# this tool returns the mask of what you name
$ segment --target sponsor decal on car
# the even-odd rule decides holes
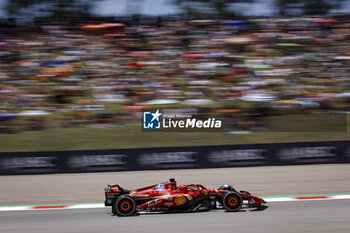
[[[173,206],[173,202],[166,202],[165,201],[164,206],[170,207],[171,206]]]
[[[186,200],[183,196],[179,196],[175,198],[175,203],[178,205],[183,205],[186,201]]]
[[[158,204],[162,202],[162,200],[161,199],[157,199],[148,203],[148,207],[154,207],[158,205]]]
[[[150,196],[151,195],[133,195],[134,198],[146,198]]]
[[[156,190],[159,191],[164,191],[165,190],[165,186],[163,184],[159,184],[156,186]]]

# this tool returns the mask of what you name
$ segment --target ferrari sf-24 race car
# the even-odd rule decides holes
[[[128,190],[123,188],[118,185],[108,185],[105,189],[105,206],[112,206],[112,214],[119,216],[131,216],[136,214],[141,211],[148,212],[192,212],[209,210],[217,208],[217,203],[230,212],[238,211],[242,206],[244,204],[250,207],[262,208],[266,202],[261,198],[252,195],[246,191],[241,191],[239,192],[229,185],[225,184],[217,189],[208,189],[200,184],[181,185],[177,186],[175,179],[171,178],[169,182],[165,182],[146,187],[133,190]]]

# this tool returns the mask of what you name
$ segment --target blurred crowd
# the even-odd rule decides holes
[[[259,119],[272,115],[284,115],[303,114],[315,112],[343,112],[348,110],[350,101],[349,83],[350,67],[350,18],[297,18],[259,18],[240,20],[205,20],[165,19],[152,22],[133,24],[89,22],[75,26],[55,24],[43,25],[32,31],[21,32],[10,30],[0,35],[0,132],[53,127],[81,126],[94,127],[107,127],[122,124],[140,123],[142,110],[160,109],[169,112],[178,111],[202,117],[213,117],[224,119],[226,127],[242,129],[259,127]]]

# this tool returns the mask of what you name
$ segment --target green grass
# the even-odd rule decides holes
[[[136,148],[153,147],[184,146],[211,145],[238,144],[281,142],[310,141],[350,140],[350,134],[343,132],[337,132],[333,133],[329,132],[316,133],[308,132],[295,132],[291,133],[283,132],[274,132],[262,131],[256,132],[246,135],[235,135],[224,132],[150,132],[141,131],[141,126],[132,125],[127,125],[110,128],[54,128],[38,131],[25,131],[13,134],[0,134],[0,152],[21,151],[40,151],[63,150],[79,150],[102,149]]]

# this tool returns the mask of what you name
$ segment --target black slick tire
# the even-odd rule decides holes
[[[230,212],[234,212],[239,210],[242,206],[243,205],[243,201],[241,196],[239,193],[235,192],[228,192],[223,196],[222,200],[222,204],[225,209]]]
[[[112,207],[112,211],[113,215],[122,216],[131,216],[135,214],[136,212],[136,203],[133,197],[132,197],[128,195],[123,195],[116,198],[116,199],[113,203]]]

